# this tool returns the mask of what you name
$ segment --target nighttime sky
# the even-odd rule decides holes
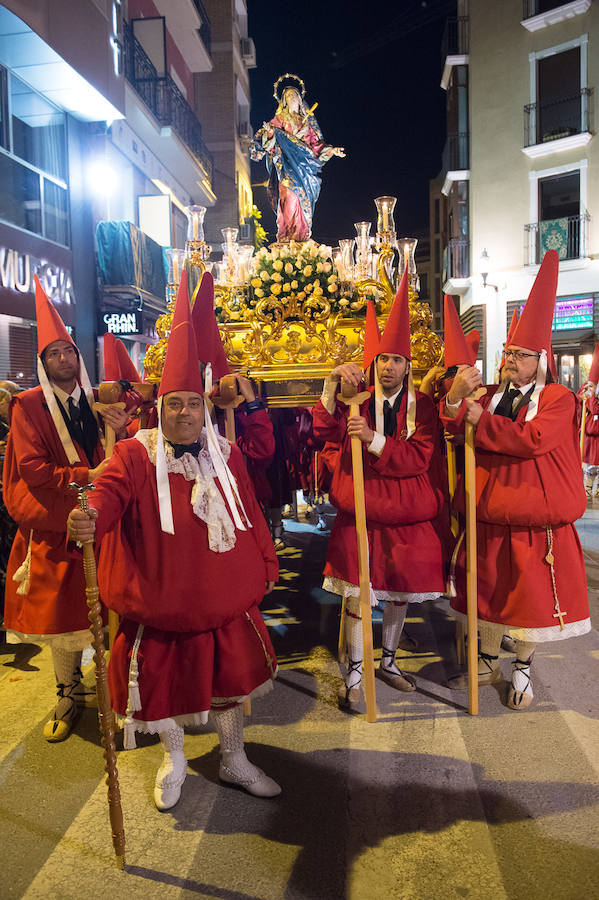
[[[442,69],[440,44],[445,20],[443,15],[402,37],[402,21],[414,21],[427,6],[418,0],[359,0],[304,0],[300,2],[248,0],[249,32],[256,44],[257,68],[250,71],[252,99],[252,123],[255,129],[273,116],[276,104],[271,92],[274,80],[283,72],[292,72],[305,79],[307,104],[319,103],[316,115],[326,141],[346,148],[347,159],[333,159],[323,168],[323,185],[314,218],[313,237],[334,246],[340,238],[355,236],[353,222],[376,218],[373,198],[387,193],[398,197],[395,219],[399,235],[417,232],[428,226],[428,180],[436,176],[441,168],[445,118],[445,92],[439,87]],[[349,57],[347,51],[361,48],[370,37],[383,37],[394,32],[398,35],[372,52],[362,52],[342,66],[335,66]],[[274,239],[274,221],[264,189],[254,188],[255,201],[262,210],[270,241]],[[266,180],[265,162],[251,165],[253,183]],[[428,0],[428,16],[438,7],[448,7],[439,0]]]

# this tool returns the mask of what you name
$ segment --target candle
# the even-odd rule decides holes
[[[198,240],[198,226],[199,226],[197,214],[192,213],[192,222],[193,238],[194,242]]]
[[[389,230],[389,220],[388,215],[389,211],[387,202],[382,203],[382,209],[383,231],[385,232]]]
[[[173,283],[179,284],[180,280],[179,275],[179,264],[177,256],[173,255],[172,259],[173,273]]]
[[[407,269],[409,274],[409,245],[406,243],[404,246],[404,267]]]

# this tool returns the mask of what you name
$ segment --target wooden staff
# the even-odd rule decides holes
[[[224,410],[225,416],[225,435],[228,441],[234,444],[236,443],[236,431],[234,413],[234,409],[242,403],[244,399],[238,392],[237,380],[233,374],[222,376],[219,382],[219,394],[212,398],[214,405]],[[243,711],[245,716],[249,717],[251,714],[251,701],[248,697],[243,704]]]
[[[446,442],[448,481],[448,487],[450,510],[450,526],[453,537],[457,539],[459,527],[458,519],[454,509],[454,500],[457,478],[456,457],[455,446],[452,441],[448,440]]]
[[[581,420],[580,433],[580,448],[581,460],[583,460],[584,446],[585,431],[585,427],[587,411],[587,398],[583,396],[583,404]]]
[[[104,749],[105,769],[107,777],[109,812],[113,844],[119,867],[124,866],[125,837],[114,740],[115,726],[109,691],[106,669],[102,619],[93,540],[82,543],[84,572],[86,586],[85,590],[94,650],[94,657],[98,703],[98,714],[102,745]],[[72,482],[69,487],[77,491],[79,509],[86,512],[89,510],[87,492],[94,489],[94,484],[82,486]]]
[[[364,654],[363,665],[366,703],[366,718],[369,723],[377,722],[375,683],[370,588],[369,557],[365,502],[362,443],[359,437],[351,436],[352,465],[358,557],[360,598]],[[368,391],[356,394],[354,386],[342,382],[340,400],[349,406],[350,416],[360,416],[360,404],[371,397]]]
[[[465,424],[465,484],[466,506],[466,581],[467,603],[467,632],[468,710],[471,715],[478,715],[478,627],[477,604],[477,547],[476,514],[476,472],[474,442],[475,427],[469,423]],[[468,400],[473,401],[477,400],[486,393],[482,387],[471,394]]]
[[[126,404],[120,400],[124,393],[122,385],[118,382],[104,382],[99,385],[98,392],[98,401],[94,402],[93,409],[101,414],[108,408],[115,408],[125,409]],[[119,625],[119,618],[117,612],[108,609],[109,646],[112,650]],[[105,423],[105,458],[110,459],[113,454],[116,437],[114,429]]]

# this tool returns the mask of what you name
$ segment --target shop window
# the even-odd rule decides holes
[[[57,243],[65,245],[69,244],[69,221],[67,205],[68,201],[67,191],[58,185],[44,178],[44,200],[43,204],[44,218],[44,234],[46,238]]]

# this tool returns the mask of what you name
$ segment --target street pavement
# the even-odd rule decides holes
[[[47,648],[36,645],[0,645],[0,700],[3,710],[0,748],[0,898],[78,900],[98,894],[107,899],[222,898],[226,900],[320,900],[326,898],[426,900],[525,898],[529,900],[599,898],[599,636],[596,629],[582,638],[538,647],[533,668],[534,705],[521,713],[505,708],[506,683],[481,688],[479,716],[468,716],[465,693],[451,692],[444,683],[455,670],[454,626],[445,600],[410,608],[407,629],[420,644],[416,653],[402,653],[401,667],[417,676],[418,691],[402,695],[377,680],[378,721],[373,724],[337,709],[336,694],[340,679],[336,656],[339,603],[319,587],[328,535],[303,522],[287,521],[289,545],[280,553],[281,579],[262,607],[281,663],[278,682],[267,698],[255,702],[245,731],[249,758],[280,782],[284,792],[274,800],[257,799],[218,782],[217,736],[206,726],[185,735],[188,775],[178,806],[161,815],[152,804],[152,787],[162,754],[157,737],[138,737],[138,749],[117,754],[127,841],[125,870],[117,870],[112,851],[96,711],[85,710],[69,740],[53,746],[44,741],[41,731],[53,708],[51,657]],[[599,504],[577,523],[587,565],[592,617],[599,622]],[[380,614],[375,614],[375,647],[380,648]],[[500,660],[505,677],[510,677],[510,657]],[[94,679],[89,665],[85,681]]]

